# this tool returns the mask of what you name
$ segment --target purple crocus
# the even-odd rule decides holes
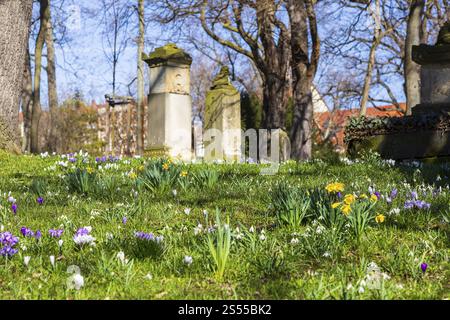
[[[126,225],[128,220],[127,217],[123,217],[122,219],[122,223],[125,225]]]
[[[17,203],[12,203],[11,208],[12,212],[16,215],[17,213],[18,207]]]
[[[337,195],[340,200],[342,197],[342,193],[340,192],[338,192]]]
[[[395,188],[391,190],[390,197],[391,199],[395,199],[396,198],[398,194],[398,190]]]
[[[425,273],[428,267],[428,264],[426,263],[422,263],[421,265],[421,269],[423,273]]]
[[[380,192],[376,191],[375,193],[374,191],[374,195],[378,198],[379,201],[381,199],[381,195]]]
[[[43,205],[44,201],[45,200],[41,197],[38,197],[37,200],[36,200],[39,205]]]
[[[14,248],[17,244],[19,240],[19,239],[9,232],[2,232],[4,233],[0,233],[0,255],[7,258],[12,256],[19,252],[18,251],[18,250]]]
[[[30,229],[26,227],[22,227],[20,231],[23,236],[26,237],[33,237],[35,236],[34,232]]]
[[[35,237],[38,241],[42,236],[42,232],[39,230],[37,230],[35,234]]]
[[[412,191],[411,193],[411,197],[413,200],[417,200],[418,198],[418,193],[416,191]]]
[[[0,255],[4,257],[11,257],[19,252],[18,251],[18,250],[10,246],[5,246],[0,249]]]
[[[5,245],[12,246],[10,247],[14,246],[18,243],[19,239],[9,232],[2,232],[4,233],[0,233],[0,244]]]
[[[142,240],[154,240],[155,238],[155,236],[151,233],[139,232],[135,232],[135,237]]]
[[[60,229],[50,229],[49,232],[50,237],[55,238],[59,238],[57,239],[61,238],[62,234],[63,234],[64,230]]]
[[[83,228],[78,229],[75,235],[76,236],[84,236],[89,235],[91,230],[89,230],[89,229],[85,227]]]

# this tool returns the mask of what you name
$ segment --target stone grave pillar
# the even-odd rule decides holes
[[[438,42],[434,46],[426,45],[422,45],[413,47],[413,60],[417,63],[421,65],[421,104],[412,109],[413,114],[443,113],[442,112],[446,113],[450,112],[450,22],[447,22],[442,28],[439,34]]]
[[[218,75],[215,79],[213,85],[207,94],[205,107],[204,126],[204,141],[205,151],[204,158],[206,161],[223,160],[230,162],[240,162],[241,158],[241,118],[240,95],[239,91],[231,84],[229,77],[229,68],[223,67]]]
[[[148,122],[147,141],[145,149],[146,156],[167,156],[179,158],[184,161],[192,161],[192,111],[190,91],[190,67],[192,63],[192,59],[190,55],[185,52],[174,44],[168,44],[168,45],[158,48],[147,56],[144,56],[144,61],[150,66],[150,91],[148,101]]]

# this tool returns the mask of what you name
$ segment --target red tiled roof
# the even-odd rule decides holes
[[[316,124],[323,133],[327,128],[331,129],[333,136],[330,141],[335,145],[344,146],[344,131],[348,118],[358,116],[359,114],[359,109],[350,109],[346,110],[337,110],[332,112],[316,113],[314,117]],[[397,109],[397,107],[393,105],[387,105],[389,106],[372,107],[367,109],[366,117],[399,117],[404,116],[404,113]],[[406,110],[406,104],[401,102],[400,109],[404,111]]]

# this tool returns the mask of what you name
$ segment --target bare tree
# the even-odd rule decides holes
[[[407,102],[407,115],[410,115],[414,106],[420,104],[420,66],[412,60],[412,47],[415,45],[419,45],[421,41],[421,35],[422,19],[424,12],[426,0],[412,0],[408,19],[405,46],[405,61],[404,65],[405,71],[405,87]]]
[[[47,68],[46,68],[48,83],[48,100],[50,115],[50,127],[48,139],[47,143],[49,151],[56,151],[57,142],[56,141],[57,138],[56,133],[56,117],[58,106],[58,96],[57,92],[56,71],[56,62],[54,40],[53,25],[52,21],[51,8],[51,4],[50,0],[48,0],[48,5],[45,11],[45,15],[44,19],[46,24],[45,41],[46,46],[47,50]]]
[[[215,1],[199,0],[195,1],[185,0],[180,1],[170,0],[156,0],[154,4],[154,11],[159,21],[165,24],[171,24],[173,28],[183,31],[189,25],[191,29],[200,26],[210,38],[224,47],[234,51],[249,59],[255,64],[263,82],[264,110],[264,122],[266,128],[285,128],[285,116],[290,88],[288,78],[290,51],[290,37],[289,28],[280,17],[285,11],[285,3],[281,0],[272,0],[250,1],[244,0],[222,1]]]
[[[0,63],[0,149],[11,151],[21,151],[18,142],[18,118],[19,104],[23,83],[23,67],[26,57],[26,53],[32,6],[32,0],[17,0],[13,1],[0,1],[0,21],[2,22],[0,26],[0,54],[1,58]]]
[[[128,1],[116,0],[102,0],[100,11],[101,10],[103,14],[101,22],[103,29],[103,37],[104,41],[103,46],[105,56],[110,64],[112,71],[112,79],[111,86],[113,99],[116,95],[117,91],[117,70],[120,59],[127,47],[131,39],[128,33],[130,21],[133,14],[133,7]],[[114,138],[114,118],[115,116],[108,104],[107,111],[108,115],[107,120],[107,138],[108,136],[107,152],[113,152]]]
[[[136,152],[138,155],[142,155],[144,151],[144,143],[143,139],[144,135],[143,130],[144,122],[145,94],[145,90],[144,63],[142,57],[144,52],[145,40],[145,13],[144,0],[138,0],[138,9],[139,31],[138,41],[137,66],[137,120],[136,145],[137,149]]]
[[[41,115],[41,83],[42,63],[43,51],[47,29],[47,23],[46,19],[48,16],[49,4],[49,0],[40,0],[40,25],[35,47],[35,56],[33,88],[33,102],[32,106],[31,129],[31,142],[30,149],[32,153],[37,153],[40,151],[39,144],[39,123]]]
[[[31,115],[33,96],[32,71],[31,73],[31,62],[29,49],[27,46],[26,58],[24,66],[23,86],[21,98],[21,107],[23,118],[23,133],[24,135],[22,143],[22,152],[30,152],[30,137],[31,119]]]
[[[294,103],[294,115],[293,124],[291,132],[292,148],[292,158],[304,160],[310,159],[312,155],[312,136],[313,114],[312,86],[317,70],[320,54],[320,43],[317,26],[317,21],[313,1],[305,0],[288,0],[288,11],[291,23],[291,36],[292,64]],[[309,35],[311,38],[311,48],[309,44]]]

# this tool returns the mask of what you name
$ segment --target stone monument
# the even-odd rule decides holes
[[[204,123],[204,138],[205,152],[204,157],[205,161],[222,160],[233,162],[239,162],[241,159],[241,118],[240,95],[239,91],[230,83],[229,67],[222,67],[206,97]]]
[[[185,52],[174,44],[168,44],[165,46],[158,48],[147,56],[142,57],[149,66],[150,70],[150,91],[148,101],[148,128],[146,148],[146,154],[150,156],[167,156],[179,158],[184,161],[188,161],[192,160],[192,106],[190,92],[190,67],[192,63],[192,59],[190,55]]]
[[[447,22],[442,28],[439,34],[437,43],[433,46],[427,45],[422,45],[413,47],[413,60],[417,63],[421,65],[421,104],[413,108],[413,113],[418,114],[433,112],[450,112],[450,22]]]
[[[382,157],[397,160],[420,159],[425,161],[446,160],[450,159],[450,22],[447,22],[440,31],[437,43],[433,45],[422,45],[413,47],[412,57],[415,62],[421,65],[421,103],[412,109],[412,116],[407,116],[400,118],[378,118],[352,119],[346,129],[346,141],[350,155],[355,156],[364,150],[373,150],[379,152]]]

